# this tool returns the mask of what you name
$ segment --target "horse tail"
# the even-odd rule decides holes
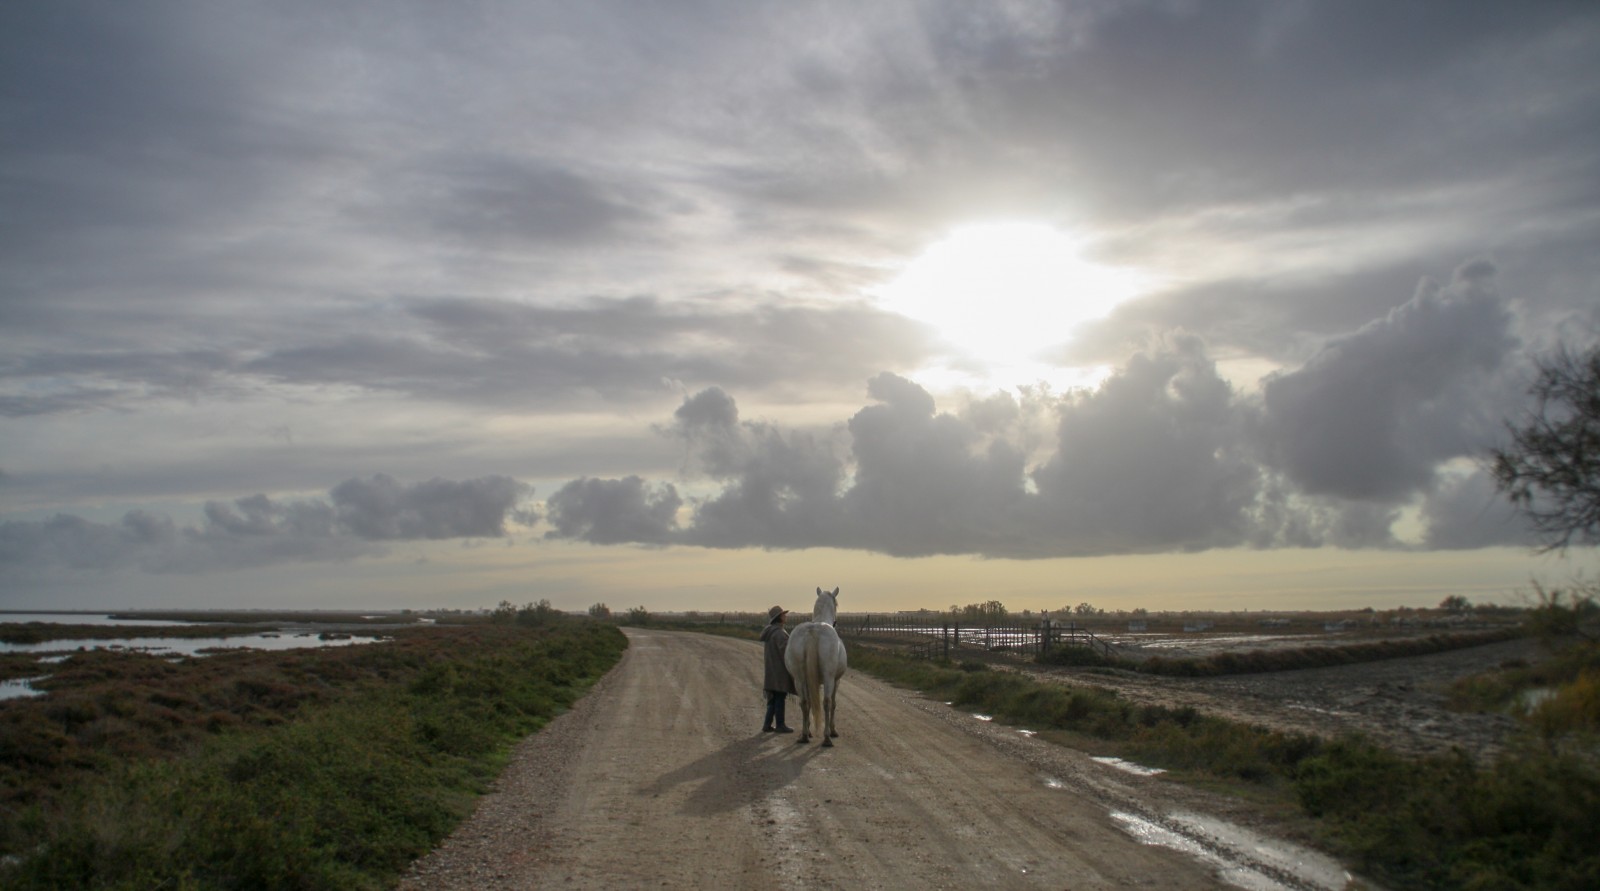
[[[812,721],[818,728],[822,728],[823,705],[822,700],[823,687],[822,648],[819,634],[813,633],[806,638],[803,666],[804,677],[802,682],[805,686],[805,705],[810,712]]]

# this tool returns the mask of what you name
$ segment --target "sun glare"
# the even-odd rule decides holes
[[[984,223],[957,229],[911,262],[900,276],[876,293],[887,309],[927,323],[970,361],[996,372],[1038,364],[1041,351],[1070,340],[1083,323],[1105,317],[1115,306],[1150,287],[1150,278],[1134,270],[1098,265],[1081,256],[1085,241],[1042,223]]]

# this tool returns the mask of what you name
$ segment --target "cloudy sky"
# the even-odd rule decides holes
[[[1526,409],[1532,362],[1559,344],[1588,348],[1600,336],[1600,8],[1591,2],[736,2],[52,2],[0,10],[0,608],[184,606],[474,607],[547,598],[560,608],[761,609],[836,584],[847,612],[1001,601],[1014,609],[1431,606],[1448,594],[1509,603],[1527,583],[1593,568],[1593,551],[1544,558],[1482,473],[1482,455]]]

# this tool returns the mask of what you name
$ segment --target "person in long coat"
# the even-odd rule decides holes
[[[767,699],[767,707],[761,732],[792,733],[792,729],[786,725],[784,717],[786,695],[796,692],[784,660],[789,635],[784,626],[788,611],[776,605],[769,610],[769,622],[759,636],[764,645],[764,689]]]

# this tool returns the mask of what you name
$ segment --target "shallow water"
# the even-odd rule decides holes
[[[151,637],[58,640],[33,643],[0,643],[0,653],[43,653],[37,661],[42,665],[62,662],[75,652],[99,649],[117,652],[143,652],[167,657],[202,656],[219,649],[248,649],[274,651],[371,643],[386,639],[380,636],[345,636],[324,640],[315,632],[284,633],[280,632],[263,632],[258,634],[197,638]],[[48,674],[35,677],[0,680],[0,701],[43,695],[48,692],[34,688],[32,683],[46,679]]]
[[[36,681],[43,680],[43,676],[37,677],[0,680],[0,700],[4,700],[43,695],[44,691],[33,688],[31,684]]]
[[[1171,813],[1159,822],[1139,815],[1119,811],[1110,813],[1112,818],[1125,832],[1144,843],[1177,850],[1213,867],[1224,882],[1249,891],[1273,891],[1277,889],[1306,888],[1334,891],[1348,887],[1353,878],[1342,866],[1327,856],[1286,842],[1270,839],[1221,819],[1190,813]]]
[[[1090,760],[1116,768],[1125,772],[1141,776],[1155,776],[1166,772],[1165,769],[1149,767],[1112,756],[1094,756]]]
[[[160,655],[183,656],[201,655],[200,650],[229,649],[250,649],[276,651],[292,649],[370,643],[383,638],[375,636],[353,636],[341,639],[322,640],[316,633],[306,632],[296,634],[265,632],[264,633],[217,637],[184,638],[176,637],[147,637],[55,640],[32,643],[0,643],[0,653],[57,653],[99,649],[118,651],[142,651]]]

